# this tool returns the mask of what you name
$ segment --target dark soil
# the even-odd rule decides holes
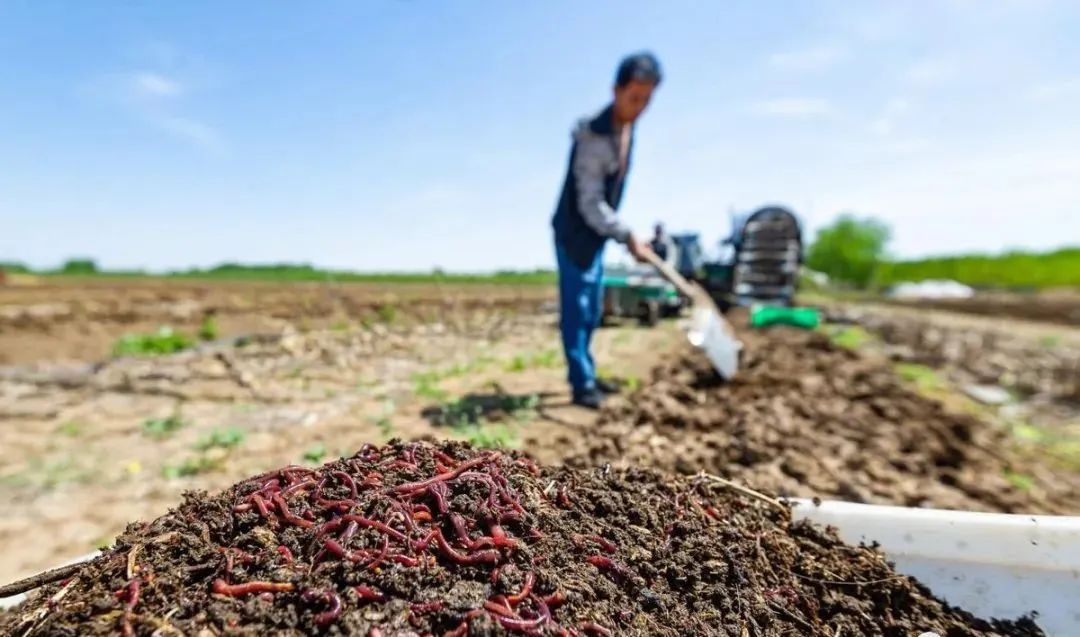
[[[390,635],[554,635],[909,636],[932,630],[943,636],[1043,634],[1031,621],[988,623],[940,603],[917,583],[897,574],[875,550],[844,545],[831,534],[804,523],[792,523],[787,509],[761,498],[738,494],[705,479],[665,478],[649,471],[541,469],[525,458],[449,444],[438,447],[415,443],[363,449],[358,455],[316,469],[288,468],[244,481],[219,496],[192,493],[180,507],[152,522],[131,525],[114,546],[66,582],[46,587],[39,595],[0,619],[0,632],[39,635],[287,635],[310,634]]]
[[[835,345],[821,334],[781,328],[741,334],[745,347],[739,375],[730,384],[720,381],[701,355],[689,353],[658,369],[640,391],[617,403],[602,416],[599,426],[581,443],[588,448],[568,461],[572,466],[587,467],[609,462],[690,473],[705,470],[787,496],[832,498],[856,502],[1006,512],[1077,514],[1080,510],[1080,478],[1068,472],[1058,472],[1015,449],[1006,433],[972,416],[950,412],[941,403],[911,391],[884,362],[870,360]]]

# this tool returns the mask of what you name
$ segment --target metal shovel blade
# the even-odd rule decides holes
[[[688,338],[690,343],[704,352],[714,367],[723,378],[730,379],[737,373],[741,344],[735,336],[733,331],[722,316],[708,293],[698,285],[687,281],[676,269],[649,250],[645,256],[645,260],[656,268],[658,272],[684,295],[691,300],[692,306],[691,320],[688,330]]]
[[[709,304],[703,307],[697,305],[693,308],[687,335],[690,344],[702,350],[713,366],[724,379],[731,379],[738,370],[741,342],[730,335],[726,329],[715,308]]]

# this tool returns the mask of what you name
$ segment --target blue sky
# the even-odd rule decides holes
[[[360,270],[480,270],[550,266],[553,260],[548,220],[562,179],[573,120],[605,105],[619,56],[646,47],[659,55],[667,77],[640,124],[633,171],[621,214],[643,234],[660,218],[673,230],[698,230],[711,243],[729,230],[729,212],[776,201],[792,205],[811,230],[845,210],[875,215],[893,224],[896,255],[1054,247],[1080,240],[1080,4],[1064,0],[821,2],[495,2],[374,1],[370,2],[48,2],[0,0],[0,257],[48,267],[72,255],[91,255],[108,267],[174,268],[230,261],[299,261]]]

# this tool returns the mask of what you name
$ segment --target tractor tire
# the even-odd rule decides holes
[[[649,327],[653,327],[659,322],[660,316],[660,310],[659,303],[655,301],[647,301],[642,303],[639,309],[639,321],[642,326]]]

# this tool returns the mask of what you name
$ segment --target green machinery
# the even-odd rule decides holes
[[[651,326],[656,324],[661,318],[678,315],[684,304],[684,300],[675,288],[658,274],[651,266],[609,268],[605,273],[604,281],[603,319],[606,324],[617,318],[637,318],[642,325]]]

